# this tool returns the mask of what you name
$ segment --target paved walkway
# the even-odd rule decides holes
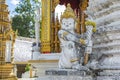
[[[17,80],[36,80],[36,78],[20,78]]]

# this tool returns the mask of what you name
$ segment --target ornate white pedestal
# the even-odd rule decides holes
[[[39,60],[39,56],[42,54],[39,52],[34,52],[32,55],[32,60]]]
[[[97,80],[120,80],[120,49],[120,0],[90,0],[89,3],[89,5],[86,12],[88,15],[92,17],[97,24],[97,32],[94,36],[94,41],[93,54],[97,56],[94,57],[99,61],[99,66],[100,64],[99,68],[101,71],[102,72],[98,72],[98,75]]]
[[[35,75],[37,76],[35,77],[45,76],[45,71],[48,69],[54,69],[58,68],[58,62],[60,55],[59,53],[54,53],[56,54],[40,54],[40,56],[37,56],[40,58],[37,60],[30,60],[29,62],[32,66],[35,71],[36,71]]]

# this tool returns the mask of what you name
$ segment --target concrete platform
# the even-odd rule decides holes
[[[90,76],[83,76],[85,77],[79,76],[47,76],[43,77],[40,77],[35,80],[92,80],[94,79]]]
[[[20,78],[17,80],[36,80],[36,78]]]

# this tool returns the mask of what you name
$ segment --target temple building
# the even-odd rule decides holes
[[[13,70],[14,65],[12,64],[14,60],[13,53],[14,48],[13,48],[16,36],[16,35],[12,29],[11,24],[11,20],[10,22],[9,16],[8,5],[6,5],[6,0],[0,0],[0,79],[4,80],[5,79],[11,80],[7,78],[10,78],[10,74],[14,71]]]
[[[19,36],[16,40],[16,33],[12,30],[11,23],[9,16],[8,6],[5,4],[6,0],[0,0],[0,80],[16,80],[14,74],[15,72],[18,78],[23,78],[19,80],[21,80],[35,80],[71,80],[120,80],[120,60],[119,62],[120,56],[120,35],[120,15],[120,0],[38,0],[42,2],[42,6],[41,10],[39,10],[39,6],[37,7],[35,19],[36,39],[31,40],[31,39],[20,37]],[[58,4],[61,5],[67,6],[65,11],[63,14],[61,13],[62,16],[65,14],[68,17],[63,17],[65,21],[60,22],[58,16],[59,15],[55,16],[55,9]],[[60,43],[59,39],[60,39],[64,40],[62,44],[66,44],[61,47],[60,48]],[[59,34],[60,38],[58,39],[58,31],[62,30],[61,31],[63,30],[62,34]],[[65,66],[61,67],[58,64],[60,60],[63,65],[65,64]],[[73,45],[72,46],[67,43],[77,43]],[[68,28],[72,25],[71,24],[75,24],[71,28],[71,29]],[[41,21],[42,24],[40,26],[40,18],[42,18]],[[70,24],[67,22],[68,21],[72,23]],[[15,54],[12,54],[14,50]],[[38,12],[42,11],[41,14]],[[71,13],[73,13],[72,16],[71,15],[70,17]],[[62,53],[63,55],[61,59],[61,57]],[[67,25],[63,25],[63,24],[67,24]],[[14,44],[15,42],[15,46],[14,48]],[[66,65],[67,63],[67,67],[65,67]],[[78,52],[78,55],[74,55],[77,54]],[[71,32],[74,31],[74,33]],[[54,54],[51,53],[56,53]]]
[[[41,11],[42,11],[41,15],[42,13],[42,23],[40,27],[41,30],[40,35],[40,44],[41,42],[40,48],[40,52],[33,52],[33,59],[28,61],[29,64],[31,64],[32,69],[36,71],[36,77],[43,76],[45,76],[45,70],[49,69],[50,68],[57,68],[58,66],[59,56],[60,58],[61,53],[60,42],[58,38],[58,32],[61,28],[61,24],[58,19],[58,17],[55,18],[55,9],[58,4],[61,5],[65,5],[66,7],[68,3],[70,3],[72,8],[73,9],[76,16],[73,17],[76,17],[78,20],[78,26],[77,24],[76,29],[77,27],[76,32],[79,34],[85,33],[86,30],[85,25],[85,19],[87,16],[85,14],[84,9],[85,11],[88,5],[88,0],[83,0],[85,1],[81,0],[82,1],[78,0],[72,0],[74,1],[70,0],[41,0],[42,6]],[[54,54],[48,54],[50,53],[56,53]],[[43,54],[40,54],[41,53]]]
[[[65,4],[70,3],[72,7],[78,18],[79,23],[77,27],[77,31],[76,32],[80,34],[84,33],[86,30],[84,24],[85,26],[85,19],[87,19],[95,22],[97,27],[95,32],[92,37],[93,44],[92,48],[92,52],[90,55],[90,57],[88,63],[90,63],[89,67],[92,71],[92,75],[89,75],[93,78],[91,79],[84,79],[87,80],[120,80],[120,60],[119,62],[120,56],[120,43],[119,45],[120,39],[120,15],[120,0],[75,0],[42,0],[42,23],[41,30],[42,28],[41,35],[41,52],[44,53],[53,53],[53,52],[57,53],[59,48],[59,41],[57,38],[57,33],[61,26],[57,19],[56,20],[55,22],[54,18],[54,14],[55,16],[54,10],[57,5],[58,4],[62,4],[67,5]],[[37,69],[37,75],[35,76],[40,76],[38,77],[44,76],[49,80],[50,79],[54,79],[52,80],[58,79],[56,80],[68,79],[72,80],[76,79],[77,80],[76,75],[74,71],[72,74],[75,74],[75,76],[65,76],[61,75],[61,77],[58,69],[57,72],[54,71],[58,66],[58,59],[60,58],[55,59],[58,54],[54,54],[45,55],[47,54],[41,54],[38,60],[34,61],[34,60],[29,62]],[[53,70],[53,74],[55,74],[51,76],[52,73],[48,73],[50,74],[50,77],[45,76],[45,72],[46,69],[50,69],[50,68]],[[92,24],[93,26],[93,23],[89,22],[88,21],[88,26]],[[83,78],[78,78],[78,80],[83,80]],[[81,76],[82,77],[86,76],[86,74]],[[52,58],[51,60],[50,58],[52,55]],[[56,74],[57,73],[58,73],[57,77]],[[67,75],[67,74],[68,73],[64,74]],[[56,52],[55,50],[56,47]],[[54,57],[55,55],[55,58],[53,58]],[[86,12],[86,16],[85,14]],[[57,28],[56,26],[57,24]]]
[[[41,33],[41,40],[40,38],[41,42],[41,53],[59,53],[61,51],[60,48],[60,43],[57,34],[60,28],[61,28],[60,23],[58,19],[58,18],[57,16],[55,20],[55,9],[58,4],[62,5],[66,5],[65,6],[69,3],[71,4],[71,6],[76,14],[78,18],[79,23],[76,30],[77,30],[76,32],[80,34],[85,32],[84,24],[85,22],[85,18],[86,16],[84,10],[87,8],[88,4],[88,0],[41,0],[42,6],[42,18]]]

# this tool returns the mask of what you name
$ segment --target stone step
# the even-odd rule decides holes
[[[120,4],[118,3],[116,4],[114,4],[107,8],[103,8],[103,9],[99,11],[94,14],[97,18],[101,17],[110,13],[116,10],[120,10]],[[106,13],[107,11],[107,14]]]
[[[103,35],[99,34],[98,36],[98,34],[94,34],[93,36],[93,40],[94,44],[95,45],[103,43],[106,43],[104,44],[114,41],[120,41],[120,35],[119,37],[120,33],[120,29],[118,32],[116,29],[116,32],[111,32],[111,35],[110,33],[109,35],[110,32],[106,33],[103,32]],[[114,34],[112,34],[112,33],[113,33]]]
[[[120,76],[99,76],[98,75],[97,80],[120,80]]]
[[[89,5],[87,9],[87,13],[91,15],[93,16],[91,17],[96,17],[94,15],[95,13],[103,10],[104,9],[106,9],[113,5],[112,1],[110,0],[99,0],[101,1],[97,0],[95,0],[91,2],[89,0]]]
[[[99,63],[98,67],[100,70],[96,73],[98,73],[95,80],[120,80],[120,15],[120,0],[91,0],[90,2],[89,0],[89,5],[86,12],[88,15],[88,16],[92,17],[95,22],[96,22],[97,26],[97,32],[94,34],[93,35],[93,52],[93,58],[94,58],[99,61],[97,62]],[[106,55],[103,55],[104,54]],[[92,60],[92,57],[91,58]]]
[[[93,49],[97,49],[100,48],[98,49],[109,48],[116,48],[120,46],[120,40],[113,40],[115,41],[111,41],[102,43],[102,42],[98,44],[94,44]]]
[[[105,24],[109,24],[110,23],[115,21],[113,20],[120,20],[120,15],[119,17],[120,13],[120,10],[113,12],[107,15],[96,19],[95,21],[97,24],[97,26],[104,26]]]
[[[17,80],[36,80],[36,78],[20,78]],[[43,80],[44,80],[44,79],[43,78]]]
[[[88,12],[89,10],[90,12],[93,7],[95,10],[92,10],[93,12],[100,11],[101,8],[108,8],[110,6],[104,6],[109,4],[112,3],[110,0],[103,0],[97,1],[99,0],[94,0],[93,2],[89,2],[89,7],[87,8]],[[91,5],[92,5],[92,6],[91,7]]]
[[[90,76],[45,76],[43,77],[43,76],[36,79],[37,80],[92,80],[94,79]]]
[[[106,70],[99,72],[99,74],[97,75],[102,76],[120,76],[119,72],[120,74],[120,68],[118,67],[116,67],[116,70],[110,69],[112,70]]]
[[[104,49],[99,49],[99,53],[96,49],[93,49],[93,54],[97,53],[102,54],[109,55],[114,54],[115,55],[120,54],[120,49],[119,51],[120,47],[116,49],[113,48],[113,49],[102,48]]]
[[[104,25],[97,27],[97,33],[105,33],[103,34],[108,33],[115,33],[120,31],[120,26],[119,28],[120,22],[120,20],[116,21],[115,22],[113,21],[112,23]],[[104,27],[103,28],[103,26],[104,26]]]

